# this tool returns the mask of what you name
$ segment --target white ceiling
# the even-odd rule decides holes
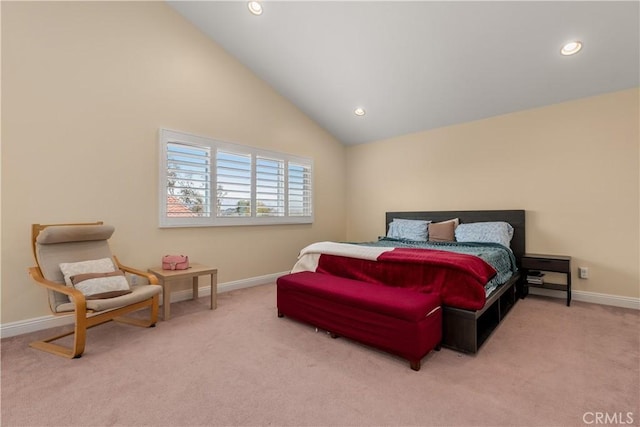
[[[169,1],[171,6],[343,143],[358,144],[590,96],[640,86],[640,2],[588,1],[514,1],[508,2],[462,1],[267,1],[262,1],[264,12],[260,17],[249,14],[246,1]],[[566,57],[559,55],[561,44],[576,39],[582,40],[584,47],[576,56]],[[363,118],[352,114],[355,107],[362,107],[368,112]]]

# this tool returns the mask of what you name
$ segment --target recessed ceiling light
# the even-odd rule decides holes
[[[255,15],[261,15],[263,11],[261,4],[257,1],[249,1],[247,5],[248,8],[251,13]]]
[[[355,115],[359,116],[363,116],[367,113],[366,112],[363,108],[359,107],[354,110]]]
[[[573,41],[568,43],[567,43],[563,46],[561,50],[561,54],[566,56],[573,55],[577,53],[581,50],[583,44],[579,41]]]

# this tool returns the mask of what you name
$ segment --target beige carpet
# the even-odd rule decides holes
[[[421,372],[411,371],[406,361],[341,338],[336,340],[313,328],[276,315],[274,284],[220,294],[218,310],[208,311],[205,298],[173,304],[171,321],[159,323],[156,328],[144,329],[112,323],[92,329],[88,335],[86,352],[81,359],[68,360],[26,347],[35,336],[48,336],[51,330],[2,340],[1,426],[207,426],[211,425],[246,426],[271,425],[303,426],[480,425],[593,425],[597,412],[624,421],[627,425],[640,423],[639,311],[574,302],[568,309],[561,300],[531,296],[517,304],[475,357],[443,349],[424,358]]]

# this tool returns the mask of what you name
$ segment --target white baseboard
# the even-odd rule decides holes
[[[231,291],[275,282],[278,277],[290,273],[288,272],[280,272],[282,273],[277,273],[240,280],[218,284],[218,294]],[[191,289],[180,290],[182,291],[171,292],[171,302],[177,302],[191,299],[193,294]],[[209,285],[198,288],[198,297],[211,295],[211,289]],[[160,299],[160,304],[163,303],[161,294]]]
[[[50,315],[8,323],[0,325],[0,337],[5,338],[55,327],[73,324],[75,318],[71,315],[62,315],[58,316]],[[290,273],[288,272],[281,272],[272,274],[218,284],[218,293],[222,293],[231,291],[275,282],[278,277]],[[177,302],[190,299],[192,298],[192,290],[188,289],[171,293],[171,302]],[[198,296],[206,296],[211,294],[211,287],[207,285],[198,289]],[[162,294],[159,301],[162,303]]]
[[[614,295],[583,291],[572,290],[572,301],[578,301],[619,307],[640,310],[640,298],[618,296]],[[547,289],[529,287],[529,293],[531,294],[566,299],[566,292]]]
[[[73,323],[73,316],[69,315],[57,316],[49,315],[20,321],[12,322],[0,325],[0,337],[5,338]],[[640,310],[640,298],[626,297],[583,291],[572,291],[572,300],[578,301]],[[281,272],[267,275],[218,284],[218,294],[231,291],[275,282],[277,278],[289,272]],[[566,293],[562,291],[557,291],[539,288],[530,288],[529,293],[540,295],[566,299]],[[188,289],[171,293],[171,302],[176,302],[192,299],[192,291]],[[207,285],[198,289],[200,297],[210,295],[211,287]]]

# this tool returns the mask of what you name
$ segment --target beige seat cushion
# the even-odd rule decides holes
[[[87,300],[86,303],[88,310],[99,311],[103,311],[117,308],[146,300],[160,293],[163,288],[159,285],[140,285],[140,286],[131,287],[132,293],[117,297],[105,299]],[[64,312],[70,312],[75,310],[75,305],[71,302],[59,304],[56,311],[59,313]]]

